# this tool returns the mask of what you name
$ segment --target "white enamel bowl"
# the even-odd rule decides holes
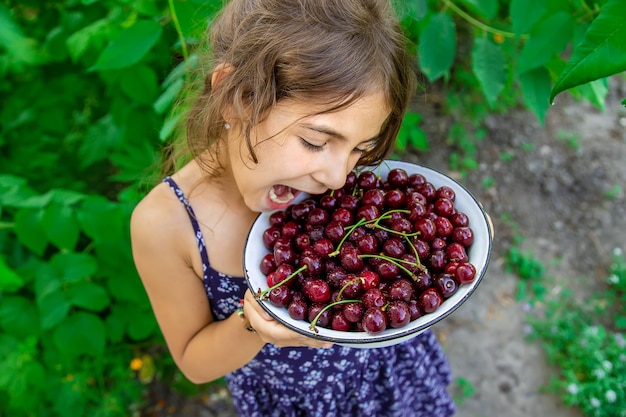
[[[451,187],[456,193],[455,207],[468,216],[474,235],[474,241],[468,252],[469,260],[476,268],[476,278],[469,284],[461,285],[453,295],[444,301],[436,311],[425,315],[409,323],[403,328],[389,329],[374,335],[363,332],[343,332],[317,326],[318,333],[311,330],[308,322],[295,320],[290,317],[286,308],[276,307],[268,301],[259,301],[260,305],[275,319],[296,332],[318,339],[329,341],[342,345],[361,348],[373,348],[393,345],[405,341],[418,335],[448,316],[466,302],[483,279],[489,263],[492,245],[492,231],[488,218],[479,203],[465,187],[450,177],[430,168],[406,162],[388,160],[378,168],[369,168],[379,170],[381,177],[386,178],[388,171],[394,168],[402,168],[410,174],[417,173],[424,175],[428,181],[438,188],[445,185]],[[268,252],[262,241],[262,234],[269,226],[269,213],[261,213],[249,231],[244,254],[244,267],[247,284],[253,293],[267,288],[266,276],[259,269],[261,260]],[[299,202],[307,196],[300,195]]]

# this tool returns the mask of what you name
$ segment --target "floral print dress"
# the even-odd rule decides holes
[[[240,415],[247,417],[355,417],[359,416],[394,417],[446,417],[454,414],[455,406],[446,390],[451,378],[449,366],[438,342],[430,330],[414,338],[394,346],[364,349],[335,345],[327,350],[302,347],[281,348],[268,344],[245,366],[225,376],[235,405]],[[193,211],[183,192],[171,178],[164,178],[186,208],[195,232],[204,270],[204,285],[215,320],[224,320],[235,312],[247,288],[244,278],[224,275],[211,268],[201,232]]]

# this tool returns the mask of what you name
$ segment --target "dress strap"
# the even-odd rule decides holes
[[[200,253],[203,264],[204,279],[207,280],[207,272],[210,265],[205,243],[204,238],[202,233],[194,211],[192,207],[181,188],[178,185],[172,178],[168,176],[162,180],[166,182],[184,206],[186,210],[192,225],[195,234],[197,246]]]

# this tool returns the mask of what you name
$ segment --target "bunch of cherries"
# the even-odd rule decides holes
[[[409,174],[401,168],[391,169],[385,180],[372,170],[350,173],[343,188],[307,198],[269,216],[269,227],[263,232],[263,243],[270,252],[262,258],[260,269],[266,275],[268,288],[256,294],[258,298],[287,309],[291,318],[309,322],[312,330],[319,326],[341,331],[364,331],[375,335],[389,328],[400,328],[423,315],[436,311],[445,299],[454,294],[461,285],[469,283],[475,279],[476,267],[468,261],[468,252],[474,237],[467,215],[455,209],[455,191],[447,186],[436,187],[421,174]]]

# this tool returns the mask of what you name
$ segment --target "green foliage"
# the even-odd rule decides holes
[[[53,5],[32,1],[0,4],[0,150],[0,415],[23,416],[128,416],[140,406],[145,384],[175,366],[150,351],[164,343],[132,260],[129,233],[129,215],[148,184],[154,183],[162,130],[191,58],[180,68],[182,52],[179,34],[172,23],[173,15],[184,28],[185,43],[196,44],[207,21],[222,1],[152,2],[123,0],[106,2],[69,0]]]
[[[533,316],[530,320],[533,330],[532,338],[541,341],[550,362],[558,367],[558,374],[551,379],[548,389],[560,395],[566,404],[578,407],[589,417],[626,416],[626,384],[624,377],[626,370],[626,340],[622,332],[626,327],[626,260],[621,250],[616,250],[606,291],[593,294],[585,299],[583,303],[576,301],[570,291],[548,301],[542,318]]]

